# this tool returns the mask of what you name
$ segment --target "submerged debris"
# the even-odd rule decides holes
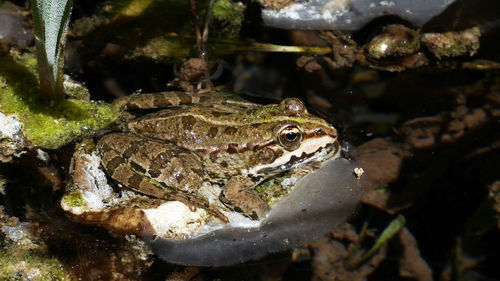
[[[422,44],[427,48],[439,59],[443,57],[472,56],[476,54],[480,46],[479,39],[481,35],[480,29],[477,26],[463,31],[440,33],[425,33],[422,37]]]

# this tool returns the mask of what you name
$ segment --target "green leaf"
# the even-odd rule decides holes
[[[40,82],[41,98],[45,100],[57,100],[62,99],[63,95],[63,47],[65,38],[68,28],[73,0],[33,0],[32,5],[32,9],[36,42],[35,40]]]

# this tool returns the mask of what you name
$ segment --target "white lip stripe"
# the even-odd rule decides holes
[[[311,139],[303,142],[299,148],[290,153],[286,153],[280,157],[276,159],[273,163],[260,165],[256,166],[252,168],[248,169],[247,174],[254,176],[257,175],[259,170],[284,165],[290,161],[291,157],[295,156],[296,157],[300,157],[304,153],[309,154],[313,153],[321,148],[325,147],[330,144],[334,143],[337,140],[329,136],[323,136],[323,137]]]

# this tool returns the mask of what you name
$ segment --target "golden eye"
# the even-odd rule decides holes
[[[280,144],[286,149],[289,150],[293,150],[299,147],[302,140],[302,133],[298,127],[294,126],[285,126],[279,133],[278,139]]]

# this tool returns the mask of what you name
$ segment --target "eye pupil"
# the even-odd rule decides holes
[[[285,138],[289,141],[291,142],[295,140],[297,138],[297,134],[294,132],[289,132],[285,134]]]

